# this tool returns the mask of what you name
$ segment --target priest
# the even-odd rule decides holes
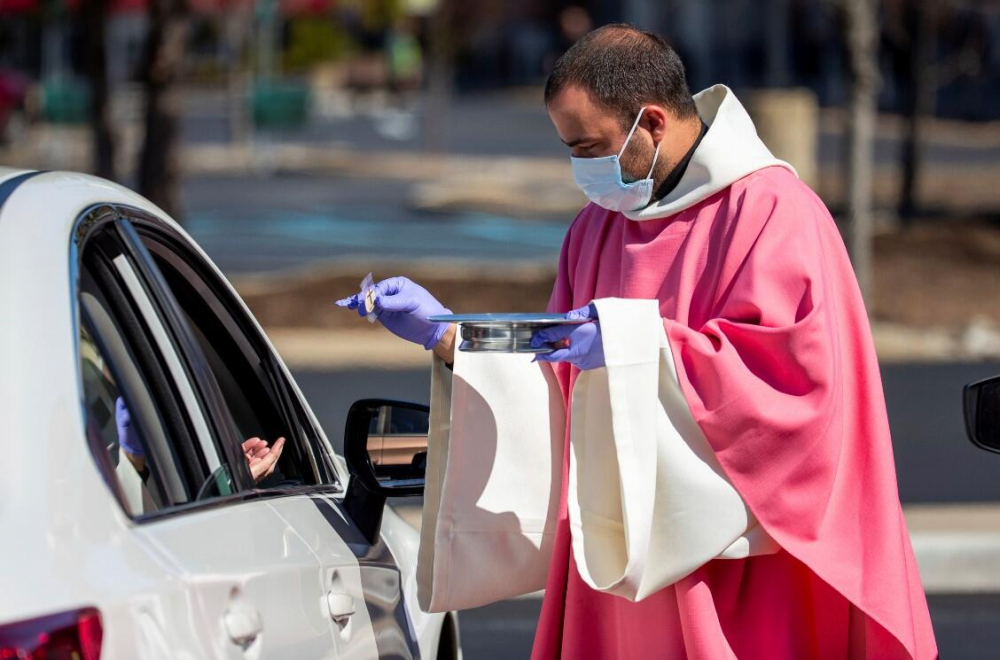
[[[430,611],[471,607],[545,587],[533,654],[535,660],[613,658],[936,658],[937,647],[898,495],[883,393],[867,315],[843,243],[828,210],[787,164],[771,155],[733,91],[719,84],[691,97],[678,55],[658,35],[615,24],[585,35],[557,62],[545,88],[545,102],[557,134],[570,150],[574,178],[590,201],[567,231],[549,309],[582,322],[539,331],[532,344],[553,351],[530,356],[455,353],[455,327],[426,320],[447,310],[424,289],[403,277],[379,282],[375,308],[387,329],[434,351],[431,435],[418,577],[421,605]],[[355,297],[340,302],[365,314],[364,302]]]

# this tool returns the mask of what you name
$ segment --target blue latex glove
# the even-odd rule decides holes
[[[134,428],[131,423],[130,413],[122,397],[118,396],[115,405],[116,424],[119,443],[120,447],[132,456],[139,457],[144,457],[144,452],[138,439]]]
[[[539,331],[531,338],[531,347],[538,348],[546,344],[554,344],[568,339],[568,346],[549,353],[539,354],[535,357],[535,361],[548,362],[568,362],[583,370],[589,370],[605,366],[605,358],[601,331],[596,308],[592,303],[588,306],[567,312],[568,319],[584,319],[591,322],[575,325],[564,325],[556,326]]]
[[[405,277],[393,277],[375,284],[375,311],[379,322],[391,332],[399,337],[420,345],[429,350],[434,348],[441,340],[449,324],[445,323],[434,323],[427,320],[428,316],[450,314],[450,310],[441,305],[427,290]],[[339,306],[357,310],[361,317],[368,315],[360,293],[335,302]]]

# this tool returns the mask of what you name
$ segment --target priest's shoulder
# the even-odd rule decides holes
[[[759,201],[770,199],[782,201],[790,204],[797,203],[813,204],[820,201],[818,195],[792,171],[785,167],[776,165],[763,168],[749,174],[732,185],[742,192]]]
[[[791,223],[800,228],[812,224],[823,227],[834,224],[832,217],[822,201],[814,191],[793,172],[782,166],[772,166],[755,171],[734,184],[732,192],[742,198],[743,207],[768,216],[767,224],[781,225]]]

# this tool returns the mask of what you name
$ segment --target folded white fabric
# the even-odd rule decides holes
[[[691,414],[682,393],[656,300],[597,300],[607,367],[579,373],[571,399],[570,467],[567,500],[573,552],[582,578],[592,588],[637,601],[671,584],[713,558],[738,558],[777,551],[777,546],[758,523],[724,473]],[[452,374],[437,357],[433,367],[427,483],[418,567],[418,597],[425,612],[476,607],[543,588],[549,564],[558,510],[565,416],[560,388],[551,370],[522,354],[458,353]]]
[[[677,378],[673,359],[656,300],[603,299],[595,301],[601,325],[607,367],[580,373],[572,393],[571,444],[568,505],[573,551],[582,579],[593,588],[638,601],[680,579],[713,558],[737,558],[776,551],[777,547],[762,529],[727,478],[689,410]]]
[[[562,451],[565,433],[565,410],[558,384],[550,366],[532,362],[529,354],[457,353],[452,374],[436,356],[433,365],[428,463],[418,566],[418,599],[423,610],[432,612],[475,607],[543,589],[551,555],[561,485]]]

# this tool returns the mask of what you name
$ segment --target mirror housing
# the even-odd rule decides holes
[[[963,394],[964,404],[964,414],[967,433],[970,439],[976,446],[991,452],[1000,453],[1000,376],[995,376],[965,386]]]
[[[422,495],[424,490],[430,408],[425,405],[385,399],[363,399],[354,403],[349,410],[345,432],[344,453],[351,478],[344,501],[345,508],[369,543],[375,544],[378,540],[386,497],[405,497]]]

